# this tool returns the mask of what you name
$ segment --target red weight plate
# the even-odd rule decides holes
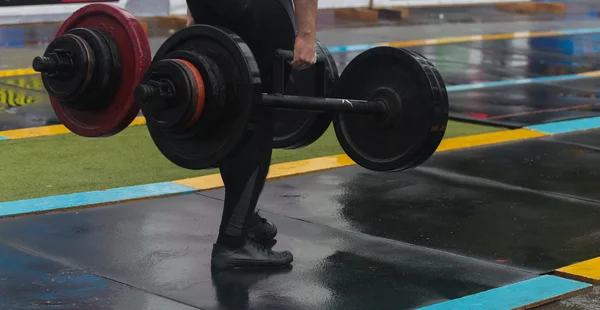
[[[127,127],[136,118],[141,106],[134,100],[133,92],[135,88],[139,84],[151,62],[151,52],[148,40],[142,25],[135,17],[125,10],[113,5],[105,4],[92,4],[79,9],[63,23],[56,36],[57,37],[75,28],[90,28],[102,31],[114,41],[119,51],[121,61],[121,82],[118,91],[111,101],[102,110],[81,111],[70,109],[62,105],[54,98],[50,98],[53,107],[60,121],[70,130],[76,134],[86,137],[107,137],[118,133]]]
[[[197,94],[197,100],[195,109],[192,117],[186,126],[186,129],[190,127],[195,124],[198,120],[204,107],[205,93],[204,82],[200,73],[194,65],[188,61],[180,59],[174,59],[184,65],[193,73],[194,77],[194,83],[196,84]]]

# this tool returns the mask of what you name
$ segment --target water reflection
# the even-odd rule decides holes
[[[51,106],[47,93],[42,90],[43,86],[40,78],[36,75],[27,76],[4,78],[0,78],[0,130],[6,130],[35,127],[58,124],[60,123]]]
[[[215,290],[217,301],[221,309],[230,309],[241,310],[255,308],[251,300],[252,288],[261,282],[275,275],[284,275],[290,273],[293,267],[288,265],[288,267],[272,270],[219,270],[211,269],[211,275],[212,283]]]

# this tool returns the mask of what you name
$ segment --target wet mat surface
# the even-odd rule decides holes
[[[27,128],[59,124],[60,123],[52,108],[46,91],[39,89],[43,89],[41,79],[37,76],[22,76],[16,77],[0,78],[0,131],[22,128]]]
[[[222,206],[219,200],[196,195],[182,196],[69,212],[0,220],[0,230],[3,240],[109,278],[191,305],[205,309],[229,308],[234,309],[256,308],[263,309],[389,309],[410,308],[453,299],[533,277],[530,273],[487,262],[366,235],[349,232],[266,213],[281,229],[275,249],[291,249],[295,256],[293,269],[275,272],[238,272],[210,273],[210,255],[221,215]]]
[[[553,194],[600,202],[600,194],[595,183],[600,173],[600,151],[559,142],[555,139],[544,139],[515,142],[504,145],[488,146],[478,148],[459,150],[435,157],[430,160],[429,165],[438,167],[444,171],[478,178],[533,190],[539,191],[543,194]],[[579,214],[569,222],[576,222]],[[589,132],[597,135],[598,129]],[[595,214],[590,214],[591,218]]]
[[[528,269],[543,272],[595,257],[600,255],[600,204],[588,200],[598,197],[595,181],[600,170],[600,152],[588,149],[550,141],[533,140],[497,146],[468,149],[437,154],[419,169],[397,174],[382,174],[370,172],[358,167],[352,167],[271,182],[260,199],[264,209],[284,215],[338,228],[374,235]],[[223,189],[200,193],[219,199],[223,198]],[[552,191],[556,194],[545,193],[539,190]],[[583,199],[569,198],[578,195]]]
[[[532,84],[464,91],[449,92],[449,98],[451,105],[451,116],[456,119],[470,121],[483,124],[489,124],[517,128],[530,125],[547,123],[596,116],[600,115],[600,101],[596,98],[598,94],[595,84],[599,83],[600,79],[568,81],[551,84]]]
[[[121,309],[125,310],[136,309],[177,309],[186,310],[194,308],[183,305],[152,294],[146,293],[116,282],[93,275],[71,267],[21,251],[0,243],[0,308],[4,310],[47,309]]]
[[[590,130],[579,132],[557,135],[553,136],[548,140],[559,141],[566,143],[570,143],[579,144],[580,146],[598,149],[600,149],[600,130],[594,130]]]
[[[575,74],[598,70],[600,66],[597,57],[600,46],[600,36],[596,34],[482,41],[458,45],[452,50],[446,48],[444,53],[437,52],[435,48],[423,54],[429,58],[444,72],[448,64],[457,65],[451,61],[460,59],[460,54],[470,65],[468,70],[454,70],[453,74],[441,73],[450,85],[556,76]],[[600,81],[598,78],[520,85],[512,83],[504,87],[450,92],[450,105],[452,118],[486,124],[497,125],[515,128],[531,125],[600,115],[597,100]]]

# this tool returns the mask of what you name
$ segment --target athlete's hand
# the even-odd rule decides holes
[[[188,27],[194,24],[194,20],[191,14],[189,8],[187,11],[187,18],[186,27]]]
[[[291,66],[297,69],[301,70],[306,69],[315,64],[317,59],[315,37],[308,35],[304,36],[300,35],[296,37],[294,48],[294,58],[292,62],[291,61]]]

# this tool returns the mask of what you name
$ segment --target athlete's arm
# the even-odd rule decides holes
[[[188,7],[187,12],[187,18],[186,27],[188,27],[194,24],[194,20]]]
[[[308,68],[316,62],[316,47],[315,43],[316,35],[316,19],[318,3],[318,0],[294,0],[295,8],[295,15],[298,32],[298,36],[296,37],[294,51],[294,59],[291,64],[294,68],[303,69]]]

